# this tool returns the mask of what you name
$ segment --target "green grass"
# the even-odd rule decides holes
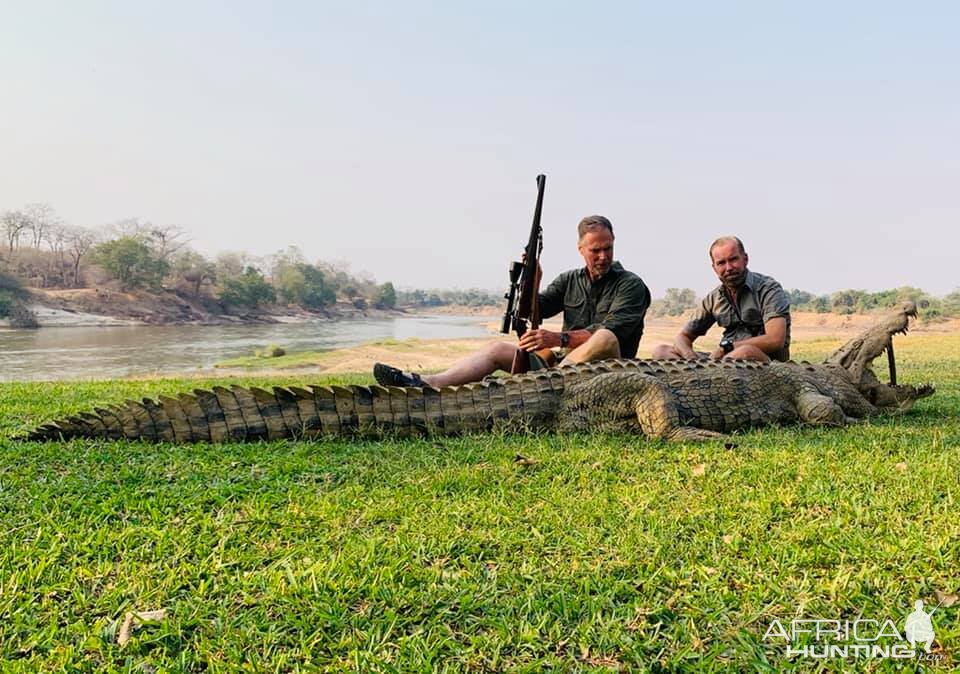
[[[939,390],[910,415],[843,429],[797,427],[759,430],[700,445],[651,443],[630,435],[481,436],[416,440],[175,446],[120,442],[18,443],[8,438],[39,422],[110,401],[212,385],[214,381],[164,380],[0,385],[0,662],[8,671],[529,671],[807,671],[817,663],[784,659],[782,642],[764,644],[761,638],[773,618],[893,618],[900,628],[913,600],[960,589],[960,479],[960,337],[908,337],[897,346],[902,381],[933,381]],[[934,621],[947,672],[960,648],[960,605],[936,612]],[[123,648],[115,640],[126,611],[168,609],[166,619],[141,626]],[[818,665],[830,671],[894,668],[889,662],[829,660]],[[816,359],[836,344],[822,342],[795,347],[797,357]],[[358,375],[323,382],[362,383],[369,377]],[[517,453],[537,461],[530,466],[514,461]],[[269,383],[303,382],[294,376]]]

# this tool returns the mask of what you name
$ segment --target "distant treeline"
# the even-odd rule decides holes
[[[866,313],[891,307],[901,301],[910,300],[917,304],[920,317],[926,319],[960,316],[960,288],[943,297],[934,296],[916,287],[905,286],[898,288],[873,292],[849,289],[820,295],[797,289],[787,290],[792,310],[819,313],[849,314]],[[668,288],[665,297],[654,301],[649,312],[653,316],[675,316],[683,314],[698,306],[699,300],[693,289]]]
[[[142,290],[173,293],[200,303],[211,313],[239,313],[279,304],[320,311],[341,302],[360,310],[374,308],[459,306],[497,306],[504,302],[501,294],[479,289],[397,290],[391,282],[379,283],[367,275],[351,273],[346,263],[309,262],[296,246],[266,256],[253,256],[243,252],[224,252],[211,259],[189,248],[185,230],[175,225],[159,225],[133,218],[93,229],[66,224],[48,204],[34,203],[20,209],[0,212],[0,318],[13,317],[18,324],[29,325],[31,320],[19,301],[23,288],[68,289],[113,286],[121,290]],[[822,296],[796,289],[788,291],[794,310],[847,314],[882,309],[905,299],[916,301],[924,318],[960,316],[960,289],[942,298],[933,296],[917,288],[905,287],[872,293],[860,290],[845,290]],[[667,288],[664,298],[652,302],[651,316],[679,315],[697,306],[698,297],[692,289]]]
[[[113,285],[122,290],[171,291],[201,303],[211,312],[243,312],[266,305],[281,303],[317,310],[334,304],[340,299],[362,309],[371,306],[388,308],[395,306],[395,292],[391,283],[376,284],[373,279],[351,274],[344,265],[308,262],[297,248],[289,248],[272,255],[257,257],[244,253],[223,253],[211,259],[189,248],[182,228],[131,219],[95,229],[67,225],[47,204],[30,204],[22,209],[0,213],[0,231],[4,238],[0,259],[0,316],[9,316],[15,309],[23,288],[70,289]]]
[[[321,311],[340,303],[362,311],[368,308],[392,309],[398,306],[431,307],[453,304],[479,306],[499,303],[500,297],[482,290],[396,290],[391,282],[379,283],[367,275],[352,273],[346,263],[308,262],[296,246],[262,257],[240,252],[224,252],[210,259],[189,247],[186,233],[181,227],[131,219],[95,228],[77,227],[64,222],[49,204],[34,203],[17,210],[0,211],[0,318],[15,317],[18,324],[31,324],[19,301],[25,288],[74,289],[106,286],[125,291],[171,292],[199,303],[212,313],[242,313],[279,304]]]
[[[472,307],[497,306],[505,303],[502,294],[497,294],[484,290],[474,288],[465,290],[456,289],[406,290],[400,290],[397,294],[397,300],[399,304],[414,307],[434,307],[451,305]]]

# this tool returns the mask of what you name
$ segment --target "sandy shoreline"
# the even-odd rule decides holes
[[[499,334],[499,320],[489,322],[490,336],[470,339],[414,339],[384,343],[371,343],[348,347],[318,354],[315,364],[285,368],[272,368],[267,364],[254,370],[242,368],[221,368],[216,371],[220,374],[239,374],[247,372],[266,374],[273,372],[280,374],[306,373],[340,374],[361,372],[369,374],[375,362],[386,362],[406,370],[433,371],[444,369],[460,358],[491,342],[504,341],[515,343],[515,337]],[[792,339],[794,344],[829,339],[844,340],[856,334],[875,321],[876,316],[797,313],[793,316]],[[648,320],[638,353],[639,358],[650,357],[652,350],[657,344],[670,342],[685,322],[685,317],[660,317]],[[910,330],[911,335],[960,333],[960,319],[934,323],[917,323]],[[698,345],[709,345],[719,340],[720,332],[716,326]],[[552,319],[543,325],[549,329],[560,329],[560,324]]]

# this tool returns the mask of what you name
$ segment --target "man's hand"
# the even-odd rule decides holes
[[[690,360],[694,360],[698,359],[698,356],[692,347],[695,337],[687,334],[681,331],[674,340],[674,349],[681,357]]]
[[[726,353],[722,347],[717,347],[709,356],[711,360],[718,361],[722,359],[726,354]]]
[[[531,352],[542,349],[560,347],[560,334],[556,332],[543,329],[529,330],[523,334],[519,341],[519,348]]]

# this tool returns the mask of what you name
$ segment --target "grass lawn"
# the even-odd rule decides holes
[[[477,436],[403,441],[189,445],[114,442],[20,443],[8,438],[37,423],[106,402],[190,389],[190,380],[0,384],[0,659],[3,671],[545,671],[670,671],[893,670],[892,660],[787,659],[784,639],[762,640],[772,620],[802,618],[893,620],[900,632],[914,601],[960,591],[960,422],[960,335],[910,336],[897,340],[899,376],[904,383],[934,382],[939,390],[909,415],[842,429],[794,427],[759,430],[704,444],[668,444],[620,435]],[[932,615],[937,638],[935,670],[949,671],[960,658],[960,603]],[[122,647],[117,641],[126,612],[162,610],[166,616],[140,625]],[[825,341],[796,345],[795,356],[818,359],[838,344]],[[321,383],[370,383],[367,375],[320,379]],[[243,382],[287,384],[306,380],[290,377]]]

